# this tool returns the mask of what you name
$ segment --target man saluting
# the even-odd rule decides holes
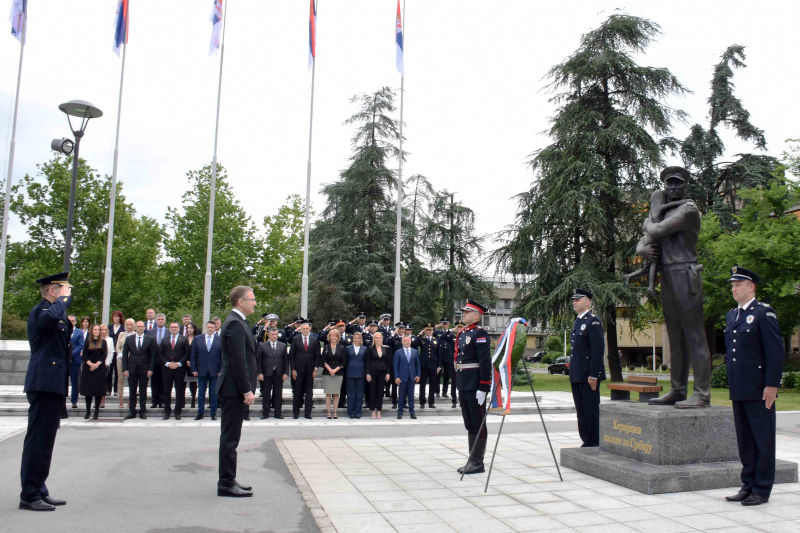
[[[52,452],[62,410],[65,406],[66,388],[70,349],[70,342],[73,326],[66,316],[66,310],[72,302],[71,287],[68,282],[69,272],[64,272],[37,280],[42,299],[29,313],[27,329],[31,356],[28,367],[24,388],[29,403],[28,424],[21,461],[21,491],[19,508],[34,511],[53,511],[57,505],[64,505],[67,501],[51,498],[45,482],[49,474]]]

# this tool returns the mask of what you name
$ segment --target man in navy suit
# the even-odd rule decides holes
[[[85,340],[84,335],[84,331],[80,328],[74,328],[70,343],[71,345],[71,359],[69,365],[69,372],[71,387],[71,393],[70,398],[73,408],[77,407],[79,388],[80,371],[82,362],[81,355],[84,345]],[[72,326],[76,326],[75,321]]]
[[[402,338],[402,348],[395,353],[393,357],[393,369],[396,383],[399,389],[397,418],[402,419],[403,408],[406,400],[408,403],[410,415],[412,419],[416,419],[414,400],[414,384],[420,382],[421,369],[418,350],[411,348],[412,339],[409,330]]]
[[[137,321],[135,327],[135,334],[126,336],[123,346],[122,361],[123,375],[128,378],[129,390],[129,413],[124,419],[132,419],[136,417],[136,408],[137,389],[139,400],[139,415],[140,419],[146,419],[147,387],[147,380],[153,376],[153,368],[157,365],[158,350],[153,336],[145,334],[145,322]]]
[[[161,365],[156,364],[153,368],[153,375],[150,383],[152,404],[151,408],[164,407],[163,390],[163,374]],[[160,357],[161,344],[163,340],[169,333],[166,324],[166,316],[162,313],[156,314],[156,325],[151,329],[145,329],[145,333],[154,337],[156,341],[156,345],[158,352],[157,357]]]
[[[26,376],[24,388],[29,403],[28,424],[24,442],[21,464],[21,490],[19,508],[34,511],[53,511],[57,505],[65,505],[65,501],[51,498],[45,484],[49,473],[53,448],[61,414],[64,407],[67,388],[69,345],[73,327],[65,313],[72,301],[71,286],[68,282],[68,272],[42,278],[36,281],[40,286],[41,301],[32,309],[28,317],[27,330],[31,354]]]
[[[293,418],[298,419],[300,406],[304,404],[304,415],[306,419],[310,419],[313,399],[313,381],[316,376],[316,368],[319,364],[321,355],[318,337],[310,333],[311,323],[305,319],[300,327],[300,331],[291,338],[289,350],[289,360],[291,367],[291,375],[294,380],[293,399]]]
[[[215,421],[218,404],[218,396],[216,390],[217,381],[220,370],[221,356],[221,342],[219,337],[216,333],[215,323],[210,319],[206,325],[206,334],[202,336],[196,336],[191,346],[191,366],[193,373],[198,379],[199,399],[196,421],[204,418],[206,389],[210,384],[210,411],[211,419]]]
[[[726,358],[730,398],[732,402],[737,441],[742,468],[741,474],[742,486],[736,495],[725,497],[729,501],[739,502],[746,507],[768,503],[775,476],[776,420],[775,402],[784,362],[784,346],[775,310],[768,304],[756,300],[756,284],[760,282],[759,276],[747,269],[735,265],[730,279],[733,298],[739,304],[727,313],[725,334]]]

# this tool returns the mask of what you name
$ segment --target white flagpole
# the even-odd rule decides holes
[[[10,205],[10,197],[12,184],[13,168],[15,148],[15,139],[19,99],[21,77],[24,47],[26,39],[27,13],[23,15],[22,32],[20,43],[19,64],[13,114],[11,139],[10,143],[7,175],[2,224],[2,235],[0,238],[0,329],[2,326],[2,315],[4,299],[7,240]]]
[[[404,67],[401,76],[400,101],[400,123],[399,132],[400,136],[399,145],[399,161],[397,186],[396,241],[395,266],[394,294],[393,321],[400,321],[401,307],[401,251],[402,235],[401,231],[402,219],[403,181],[402,180],[403,158],[403,113],[404,91]],[[405,0],[404,0],[402,16],[403,46],[405,45]]]
[[[114,235],[115,206],[117,186],[118,154],[122,99],[123,91],[126,51],[127,43],[123,41],[122,48],[122,59],[119,92],[118,103],[118,109],[114,151],[110,195],[109,220],[107,235],[106,264],[104,275],[102,309],[101,321],[107,324],[111,324],[110,313],[111,279],[112,277],[112,254]]]
[[[309,132],[309,142],[307,168],[306,199],[305,206],[304,241],[303,252],[303,266],[301,286],[301,306],[300,315],[305,318],[308,316],[308,304],[309,282],[308,272],[309,260],[310,206],[311,180],[311,166],[312,144],[315,77],[316,55],[316,13],[318,13],[318,2],[315,6],[315,27],[314,54],[312,64],[312,75],[310,105]]]
[[[207,323],[210,317],[211,284],[212,280],[211,269],[213,245],[213,230],[215,211],[215,193],[217,174],[217,152],[222,81],[225,38],[225,30],[227,19],[226,13],[227,9],[228,1],[224,1],[222,24],[222,38],[220,58],[217,101],[213,156],[212,163],[212,175],[210,187],[209,214],[207,243],[206,266],[204,285],[203,318],[203,324]]]

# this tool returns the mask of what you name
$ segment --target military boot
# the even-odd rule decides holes
[[[464,470],[464,474],[468,474],[483,473],[485,470],[483,461],[487,442],[487,437],[479,438],[476,439],[475,448],[465,469]]]
[[[476,435],[474,434],[468,433],[468,455],[473,451],[473,447],[475,440]],[[465,473],[464,472],[465,466],[460,466],[457,470],[459,474]]]

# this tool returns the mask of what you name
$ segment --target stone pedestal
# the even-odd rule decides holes
[[[578,471],[648,494],[688,491],[740,486],[741,464],[739,460],[732,409],[720,407],[683,410],[668,406],[653,406],[629,402],[610,402],[600,407],[600,448],[573,448],[561,450],[561,464]],[[776,466],[776,483],[797,482],[797,463],[778,460]]]

